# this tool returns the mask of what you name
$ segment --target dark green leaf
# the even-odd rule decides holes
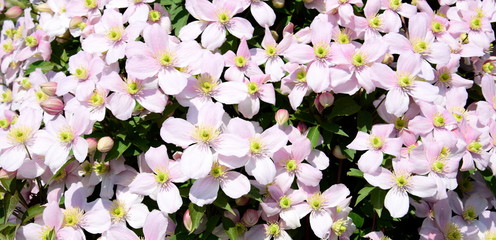
[[[109,161],[113,159],[115,159],[119,157],[131,146],[131,142],[125,142],[119,139],[116,139],[116,140],[113,147],[107,154],[105,158],[105,161]]]
[[[223,226],[226,232],[229,237],[230,240],[236,240],[238,236],[238,230],[236,226],[233,221],[227,218],[223,218],[222,223],[223,221]]]
[[[41,206],[40,204],[36,204],[28,209],[25,213],[23,220],[23,224],[27,224],[30,220],[43,213],[45,206]]]
[[[354,168],[352,168],[347,172],[347,176],[358,177],[363,177],[363,172],[358,169]]]
[[[357,113],[360,109],[361,107],[349,96],[343,96],[335,101],[333,105],[334,106],[329,116],[327,117],[330,119],[337,116],[348,116]]]
[[[232,209],[229,203],[228,204],[228,200],[229,198],[224,194],[219,194],[217,198],[213,203],[216,206],[228,211],[234,215],[236,215],[234,211]]]
[[[190,233],[192,233],[197,229],[201,222],[206,210],[206,206],[200,207],[192,203],[190,203],[188,207],[190,215],[192,222],[192,229],[191,227]]]
[[[379,189],[375,189],[371,194],[371,202],[375,211],[377,212],[379,219],[381,216],[384,204],[384,200],[387,192],[383,190]]]
[[[358,228],[362,227],[364,222],[364,218],[357,214],[353,212],[352,212],[348,215],[353,221],[353,222],[356,226]]]
[[[375,189],[375,187],[373,186],[366,186],[362,188],[358,193],[359,194],[356,200],[355,205],[356,206],[366,197],[370,194],[371,191]]]
[[[6,193],[4,197],[3,204],[3,209],[5,218],[4,219],[4,224],[7,223],[9,217],[11,216],[15,209],[17,204],[20,200],[18,193],[18,192],[13,193],[15,194]]]
[[[320,134],[318,127],[319,126],[315,126],[310,128],[308,133],[307,136],[307,137],[310,141],[312,145],[312,148],[315,148],[317,145],[319,140]]]

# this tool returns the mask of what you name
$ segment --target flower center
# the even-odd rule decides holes
[[[97,1],[95,0],[84,0],[84,2],[85,6],[89,9],[93,9],[93,8],[97,7]]]
[[[311,208],[315,210],[317,210],[323,207],[323,200],[320,193],[315,193],[309,198],[308,202]]]
[[[157,170],[155,174],[155,179],[157,183],[163,184],[167,182],[169,178],[169,174],[166,172],[161,170]]]
[[[30,89],[32,86],[31,81],[30,83],[29,78],[25,78],[25,77],[21,79],[20,82],[21,86],[25,89]]]
[[[112,27],[107,33],[107,38],[111,40],[112,41],[118,41],[122,39],[123,29],[118,27]]]
[[[432,170],[438,173],[442,173],[444,169],[445,165],[445,163],[444,162],[440,160],[435,160],[437,161],[433,162],[432,166]]]
[[[108,172],[109,172],[110,168],[108,163],[104,162],[95,162],[93,166],[93,168],[94,172],[98,175],[102,175]]]
[[[9,53],[11,53],[14,49],[14,45],[13,47],[12,41],[8,41],[2,44],[2,45],[4,52]]]
[[[11,102],[12,100],[12,91],[9,89],[5,90],[2,94],[1,92],[0,98],[0,102],[5,102],[3,103]]]
[[[127,85],[127,90],[130,94],[134,95],[135,94],[140,90],[139,85],[135,82],[128,82]]]
[[[472,223],[478,216],[476,212],[476,210],[474,206],[467,206],[464,211],[462,215],[464,220],[468,222],[468,223]]]
[[[440,22],[434,21],[433,21],[431,25],[431,29],[434,33],[438,33],[444,31],[444,27]]]
[[[266,227],[266,234],[272,236],[278,236],[280,233],[280,228],[278,224],[274,223],[270,224],[270,225]]]
[[[252,140],[250,143],[250,152],[253,154],[258,154],[262,152],[262,145],[260,141],[256,140]]]
[[[482,68],[484,72],[488,73],[492,73],[493,69],[495,68],[494,64],[490,61],[491,62],[488,62],[484,64],[483,64]]]
[[[398,176],[396,176],[395,179],[395,183],[398,187],[402,188],[404,187],[406,187],[404,186],[408,184],[408,178],[402,175]]]
[[[42,240],[50,240],[55,239],[54,236],[55,235],[54,228],[52,226],[46,225],[41,228],[41,233],[39,239]]]
[[[457,225],[453,223],[449,222],[447,227],[446,236],[445,236],[447,240],[462,240],[463,238],[463,236],[458,225]]]
[[[436,113],[436,117],[435,115],[432,121],[434,126],[438,127],[442,127],[445,126],[445,121],[444,116],[438,113],[437,115]]]
[[[325,46],[319,45],[318,46],[314,46],[314,51],[315,55],[319,58],[324,58],[328,55],[329,51],[328,50]]]
[[[38,40],[33,36],[28,36],[25,38],[25,42],[27,46],[32,47],[36,47],[38,44]]]
[[[160,55],[159,60],[160,64],[164,66],[168,66],[172,64],[173,62],[173,58],[171,54],[167,52]]]
[[[124,204],[123,204],[117,200],[114,200],[110,210],[111,218],[113,222],[118,222],[122,220],[126,215],[126,209],[124,208]]]
[[[390,0],[389,3],[389,5],[390,9],[395,10],[397,10],[401,5],[402,1],[400,0]]]
[[[377,136],[372,136],[370,139],[370,143],[372,147],[376,149],[380,149],[383,145],[383,141]]]
[[[87,72],[86,68],[82,67],[79,67],[75,69],[73,75],[77,78],[81,80],[84,80],[88,78],[88,70]]]
[[[395,128],[398,130],[403,130],[401,129],[405,128],[407,123],[405,119],[401,118],[397,118],[394,124],[395,124]]]
[[[275,55],[277,52],[276,48],[273,46],[268,46],[266,50],[265,50],[267,55],[271,57]]]
[[[282,196],[284,197],[281,197],[279,201],[279,205],[282,209],[286,209],[290,207],[291,207],[292,201],[286,196]]]
[[[65,144],[67,144],[73,141],[74,137],[74,135],[72,131],[68,130],[60,130],[58,136],[59,134],[59,141]]]
[[[235,65],[240,68],[245,67],[247,63],[247,59],[243,56],[236,56],[234,59]]]
[[[350,40],[349,35],[343,32],[340,32],[340,33],[337,38],[337,42],[340,44],[346,44],[350,43]]]
[[[470,28],[473,30],[480,30],[482,27],[482,19],[478,17],[477,17],[470,19]]]
[[[443,71],[439,76],[439,80],[444,83],[448,83],[451,79],[451,73],[447,71]]]
[[[10,125],[10,121],[8,119],[4,118],[2,119],[0,119],[0,128],[5,129],[7,129]]]
[[[414,77],[413,77],[409,75],[401,75],[400,77],[399,75],[398,82],[400,87],[405,88],[409,87],[409,86],[413,85],[414,81],[415,81]]]
[[[82,170],[79,173],[80,176],[87,176],[91,174],[93,167],[91,163],[90,162],[86,162],[82,164],[81,167]]]
[[[219,22],[224,23],[228,22],[230,19],[229,15],[226,14],[228,13],[222,12],[217,15]]]
[[[333,223],[331,227],[334,232],[337,236],[341,236],[347,229],[347,221],[344,219],[339,219]]]
[[[65,210],[64,209],[63,215],[64,213],[64,226],[69,227],[73,227],[77,225],[81,219],[83,215],[84,211],[78,208],[70,208]]]
[[[7,137],[11,142],[19,144],[24,144],[28,141],[31,136],[31,129],[25,126],[15,126],[9,130]]]
[[[211,175],[215,178],[218,178],[223,176],[225,173],[224,168],[220,165],[216,164],[212,167],[211,171]]]
[[[378,29],[380,28],[382,24],[382,20],[380,16],[377,16],[373,17],[373,18],[369,20],[369,26],[374,29]]]
[[[471,152],[479,154],[482,150],[482,144],[479,142],[475,140],[476,141],[472,141],[467,147],[467,150]]]
[[[257,83],[253,82],[249,82],[248,84],[247,82],[248,93],[251,95],[257,92],[258,92],[259,89]]]
[[[352,64],[357,67],[360,66],[364,65],[366,64],[365,57],[362,53],[355,53],[352,58]]]
[[[288,172],[289,172],[293,171],[297,169],[297,164],[295,160],[290,160],[286,162],[285,167]]]
[[[194,134],[194,138],[199,141],[204,143],[208,143],[209,142],[213,139],[217,137],[220,133],[219,131],[214,129],[210,127],[203,126],[199,127],[197,126]]]
[[[41,91],[37,91],[36,93],[35,91],[35,96],[38,102],[42,102],[47,99],[48,99],[49,96],[43,92]]]
[[[413,50],[418,53],[423,53],[428,51],[429,47],[429,43],[423,40],[415,40],[413,44]]]
[[[486,231],[484,234],[484,240],[496,240],[496,231]]]
[[[103,105],[104,101],[104,98],[99,93],[95,91],[90,97],[88,103],[89,101],[89,104],[96,107],[99,106]]]
[[[306,81],[306,72],[303,70],[299,70],[296,74],[296,79],[295,79],[297,83],[305,83]]]
[[[161,17],[161,13],[155,10],[151,10],[149,13],[149,20],[153,22],[155,22],[159,21]]]

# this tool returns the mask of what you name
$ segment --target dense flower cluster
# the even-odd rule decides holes
[[[128,239],[182,239],[184,233],[212,234],[224,239],[295,239],[293,230],[307,226],[316,237],[323,239],[389,239],[384,232],[361,232],[360,214],[352,214],[353,207],[373,192],[392,218],[402,218],[414,209],[416,217],[424,219],[418,230],[421,239],[496,239],[496,233],[496,105],[496,58],[491,57],[495,36],[491,24],[496,22],[496,4],[494,0],[440,0],[437,10],[423,0],[406,3],[396,0],[309,0],[291,2],[315,16],[308,24],[286,21],[279,24],[273,7],[284,7],[285,1],[237,0],[180,0],[155,2],[151,0],[32,0],[22,9],[17,6],[6,7],[4,13],[13,20],[3,20],[0,38],[0,144],[1,198],[15,203],[5,204],[2,233],[11,226],[16,239]],[[368,183],[355,197],[356,186],[329,181],[329,169],[339,166],[329,160],[333,151],[333,158],[355,160],[358,169],[349,170]],[[378,115],[363,127],[351,124],[351,132],[330,121],[340,117],[357,122],[354,107],[360,108],[352,99],[365,98]],[[331,141],[327,131],[346,137],[343,141]],[[179,26],[177,10],[186,17]],[[378,217],[380,207],[368,213]]]

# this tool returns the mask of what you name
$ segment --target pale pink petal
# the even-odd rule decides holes
[[[329,87],[330,83],[329,72],[330,74],[329,68],[324,62],[320,61],[315,61],[309,66],[308,71],[306,77],[308,86],[315,92],[319,93],[324,91]]]
[[[165,237],[168,224],[168,220],[167,219],[163,214],[163,213],[157,210],[152,210],[148,215],[145,220],[143,231],[144,235],[147,240],[163,240]]]
[[[227,133],[220,135],[219,137],[213,145],[212,147],[220,154],[228,156],[235,156],[240,157],[244,156],[248,153],[249,149],[249,143],[247,139],[245,139],[233,134],[225,134]]]
[[[205,29],[201,37],[201,41],[202,45],[203,46],[209,50],[213,50],[218,48],[223,44],[226,39],[226,31],[224,27],[224,26],[219,23],[210,23]]]
[[[382,152],[375,150],[369,150],[362,155],[357,163],[360,170],[366,173],[370,173],[372,174],[376,172],[380,166],[382,162],[383,158],[383,156]]]
[[[151,169],[155,172],[157,169],[161,169],[163,167],[168,167],[169,162],[169,158],[167,154],[167,149],[165,145],[162,145],[156,148],[152,147],[145,153],[145,158],[146,162],[150,168]]]
[[[190,190],[189,195],[189,199],[194,203],[199,206],[203,206],[203,205],[212,203],[217,198],[217,194],[219,189],[219,181],[210,176],[196,180]]]
[[[388,92],[386,97],[385,104],[387,112],[394,115],[398,117],[402,116],[408,109],[409,104],[410,100],[408,95],[399,88],[394,88]]]
[[[208,175],[211,169],[213,162],[213,156],[210,148],[205,145],[195,144],[185,149],[182,155],[181,162],[181,170],[185,176],[191,178],[196,179],[204,177]],[[195,166],[194,168],[190,166]]]
[[[270,158],[264,157],[266,158],[253,159],[249,161],[245,167],[247,172],[255,177],[255,178],[260,184],[264,184],[265,185],[271,183],[274,179],[276,173],[276,169],[274,164]]]
[[[151,173],[141,173],[137,175],[136,176],[129,186],[131,192],[143,195],[149,195],[153,193],[157,186],[157,183],[155,179],[155,175]]]
[[[310,215],[310,225],[315,235],[320,238],[323,238],[324,236],[329,230],[332,225],[333,221],[329,213],[324,210],[319,210],[317,211],[313,211]]]
[[[400,218],[407,214],[409,207],[409,200],[408,195],[406,191],[396,187],[391,188],[386,195],[384,202],[384,206],[389,210],[391,216],[395,218]]]
[[[133,56],[127,60],[126,65],[126,71],[131,75],[141,79],[155,76],[161,68],[160,64],[158,63],[157,59],[143,55],[135,55],[137,56]]]
[[[168,214],[176,212],[181,206],[183,202],[179,192],[179,190],[174,184],[170,183],[169,183],[157,193],[157,203],[159,207],[160,210]]]
[[[147,206],[141,203],[137,204],[133,204],[130,208],[128,212],[126,214],[126,219],[129,225],[135,229],[142,228],[145,221],[146,217],[149,213],[148,208]]]
[[[190,145],[195,142],[192,137],[193,131],[194,133],[195,127],[191,123],[183,119],[177,118],[172,118],[167,119],[162,125],[160,132],[161,137],[165,142],[174,144],[180,146],[184,148]],[[180,131],[177,130],[180,129]]]
[[[189,23],[180,30],[178,37],[182,40],[184,41],[189,40],[193,40],[197,38],[204,30],[208,24],[207,22],[199,21],[194,21]]]
[[[251,5],[250,10],[253,16],[259,25],[263,27],[269,27],[273,25],[275,21],[276,17],[274,10],[266,3],[261,1],[259,2],[252,2]]]
[[[170,95],[174,95],[178,94],[186,87],[187,83],[187,74],[181,72],[174,68],[170,68],[172,69],[163,69],[161,72],[160,70],[158,76],[159,80],[159,84],[160,88],[164,91],[165,94]]]
[[[228,196],[233,199],[239,198],[240,197],[248,193],[250,190],[251,185],[247,177],[237,172],[230,171],[232,172],[227,172],[224,176],[225,178],[220,182],[220,186],[227,196]]]
[[[228,25],[226,25],[227,30],[233,35],[238,38],[243,38],[250,39],[252,38],[254,29],[250,22],[243,18],[235,17],[230,20]]]
[[[380,187],[382,189],[388,189],[392,187],[394,183],[393,182],[393,174],[388,170],[384,168],[380,168],[379,173],[377,174],[372,175],[370,174],[364,173],[364,177],[367,181],[370,184],[374,186]]]
[[[106,210],[95,210],[97,209],[86,212],[84,215],[81,223],[80,224],[82,228],[83,228],[90,233],[94,234],[106,232],[109,229],[111,224],[111,220],[109,212]]]
[[[308,186],[317,186],[322,178],[322,172],[306,163],[300,163],[298,167],[298,172],[296,173],[298,180],[299,181],[304,184]]]

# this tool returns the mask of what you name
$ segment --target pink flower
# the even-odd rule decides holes
[[[132,227],[136,229],[143,227],[146,217],[149,213],[148,207],[142,203],[143,195],[133,194],[128,187],[121,187],[121,186],[117,188],[116,199],[112,201],[106,199],[102,199],[102,203],[106,210],[108,210],[112,220],[112,225],[124,225],[125,227],[126,222]],[[108,230],[112,232],[112,228]]]
[[[348,0],[344,1],[336,0],[327,0],[329,1],[325,1],[325,7],[327,11],[337,11],[340,21],[341,19],[344,25],[345,25],[349,24],[352,19],[353,15],[354,16],[352,3],[353,4],[358,7],[363,7],[363,3],[362,0]]]
[[[49,37],[44,31],[40,30],[36,30],[32,35],[26,36],[24,40],[25,46],[24,48],[20,50],[16,56],[16,61],[23,61],[34,56],[36,54],[40,54],[44,61],[48,61],[52,52],[50,44]]]
[[[268,186],[269,195],[260,205],[267,217],[277,216],[278,214],[284,222],[289,228],[293,229],[297,228],[301,226],[300,219],[306,216],[308,212],[304,210],[306,210],[306,204],[304,201],[306,197],[305,193],[301,191],[292,189],[286,188],[281,189],[278,184]]]
[[[82,41],[82,46],[83,50],[92,53],[101,53],[106,52],[105,60],[107,64],[111,64],[124,57],[127,44],[133,41],[138,37],[140,29],[137,27],[129,27],[125,29],[123,25],[124,23],[122,14],[113,9],[106,9],[100,21],[95,26],[95,32]]]
[[[113,72],[104,77],[100,84],[103,87],[114,92],[108,97],[108,107],[116,117],[121,120],[125,120],[130,118],[132,114],[137,102],[146,109],[152,112],[161,113],[164,109],[168,98],[158,90],[156,82],[150,80],[152,79],[142,80],[135,79],[128,77],[125,82],[116,72]],[[97,96],[94,96],[99,99],[93,99],[96,101],[104,101],[104,99]]]
[[[136,1],[126,0],[110,0],[106,5],[107,8],[126,8],[126,9],[123,15],[125,21],[127,21],[130,23],[141,22],[145,22],[149,16],[150,8],[148,4],[154,2],[151,0]]]
[[[247,177],[242,174],[235,171],[230,171],[229,167],[222,165],[216,161],[214,161],[210,174],[195,181],[192,186],[189,193],[189,199],[198,206],[202,206],[206,204],[210,204],[215,201],[220,187],[225,194],[230,198],[235,199],[247,194],[250,190],[250,183]]]
[[[186,0],[186,7],[192,16],[193,16],[200,21],[193,21],[181,29],[179,36],[182,40],[191,40],[195,39],[203,32],[201,39],[202,46],[209,50],[213,50],[219,48],[223,44],[226,39],[226,29],[233,35],[238,38],[242,38],[251,39],[253,34],[254,29],[250,23],[245,19],[233,16],[244,10],[240,7],[240,2],[226,1],[214,1],[213,3],[206,0]]]
[[[244,76],[251,77],[254,75],[264,74],[263,73],[256,62],[251,60],[252,53],[250,53],[247,43],[245,38],[242,38],[236,54],[229,50],[224,55],[225,63],[228,68],[224,74],[224,78],[229,81],[235,81],[240,82],[244,80]]]
[[[193,107],[189,109],[187,121],[183,119],[171,117],[164,122],[161,128],[160,135],[165,142],[171,143],[185,148],[181,158],[181,168],[186,177],[197,179],[207,176],[212,169],[213,161],[213,154],[212,149],[218,153],[223,155],[241,157],[247,154],[249,146],[247,140],[230,133],[223,133],[221,128],[222,124],[222,119],[225,113],[220,103],[206,103],[198,110]],[[194,169],[190,166],[196,166]]]
[[[126,70],[132,76],[142,79],[158,75],[158,81],[159,85],[166,94],[171,95],[175,95],[181,92],[185,87],[187,83],[188,74],[181,72],[176,68],[184,68],[194,61],[198,61],[200,56],[198,52],[201,48],[193,41],[178,43],[174,42],[160,25],[155,24],[146,30],[143,34],[146,45],[140,42],[134,42],[128,45],[126,50],[126,54],[129,58],[126,63]]]
[[[302,102],[304,97],[309,94],[310,90],[306,81],[307,67],[303,65],[293,64],[285,64],[284,69],[290,74],[283,78],[281,84],[281,91],[287,95],[289,93],[288,97],[292,108],[295,110],[299,107]]]
[[[446,135],[450,136],[451,134],[450,130],[454,129],[457,122],[451,113],[445,109],[437,105],[432,104],[423,102],[418,103],[423,116],[419,115],[412,119],[409,123],[409,129],[417,134],[424,136],[431,133],[435,136],[440,135]]]
[[[383,153],[389,154],[397,157],[400,156],[400,151],[402,146],[402,142],[400,138],[391,138],[392,130],[393,132],[394,125],[390,124],[378,124],[373,126],[370,135],[363,132],[358,132],[356,138],[347,147],[351,149],[360,150],[368,150],[360,158],[358,161],[358,166],[361,171],[372,174],[378,171],[383,159]]]
[[[429,177],[412,175],[408,170],[408,163],[394,163],[393,166],[394,171],[392,172],[385,168],[381,168],[374,174],[364,173],[364,178],[372,185],[388,191],[386,195],[384,205],[389,210],[391,217],[400,218],[407,214],[409,207],[409,200],[408,193],[422,198],[431,197],[436,193],[436,183],[433,178]]]
[[[258,24],[263,27],[269,27],[273,25],[275,21],[276,17],[276,16],[273,9],[266,3],[262,0],[263,1],[257,0],[240,0],[242,1],[241,6],[243,12],[246,8],[250,7],[250,11],[252,15]]]
[[[152,199],[156,200],[161,211],[168,213],[174,213],[182,206],[182,199],[179,194],[179,190],[174,183],[177,182],[184,182],[185,180],[179,168],[179,162],[169,160],[167,153],[167,148],[163,145],[157,148],[151,148],[145,153],[144,158],[148,166],[151,170],[151,172],[143,172],[138,174],[134,179],[129,186],[129,190],[133,193],[150,196]]]

